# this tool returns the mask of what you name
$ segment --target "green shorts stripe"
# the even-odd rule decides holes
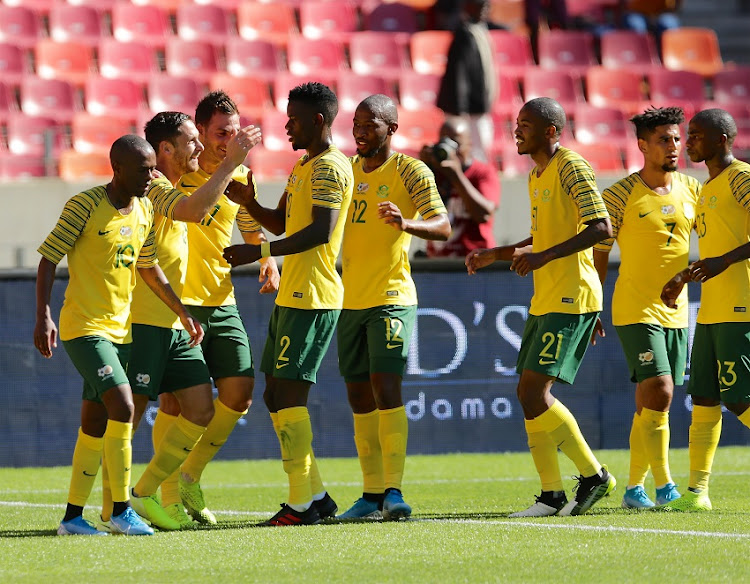
[[[84,380],[82,395],[82,399],[102,404],[101,396],[108,390],[116,386],[129,384],[126,372],[131,348],[130,344],[117,344],[98,336],[86,336],[64,341],[63,345],[72,362]]]
[[[750,402],[750,328],[747,323],[738,322],[696,325],[691,355],[690,376],[687,393],[693,396],[703,397],[721,401],[729,404]]]
[[[372,373],[392,373],[403,376],[406,365],[410,343],[416,319],[417,306],[408,306],[385,305],[366,309],[342,311],[337,328],[337,341],[340,373],[347,383],[367,381]]]
[[[588,347],[599,312],[578,315],[574,314],[552,313],[538,316],[529,314],[523,333],[516,370],[519,374],[526,369],[556,378],[563,383],[572,384]]]
[[[201,322],[205,334],[201,346],[205,360],[212,378],[216,380],[226,377],[255,377],[251,350],[247,334],[236,304],[218,307],[200,306],[186,306],[192,316]]]
[[[638,383],[653,377],[668,375],[672,376],[675,385],[683,385],[687,359],[688,341],[688,331],[685,327],[679,329],[665,328],[658,324],[642,323],[614,327],[622,344],[632,381]]]

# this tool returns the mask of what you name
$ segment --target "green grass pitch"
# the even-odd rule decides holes
[[[750,447],[719,448],[710,487],[714,512],[702,514],[627,511],[620,508],[621,496],[627,482],[628,454],[624,451],[604,451],[597,454],[619,480],[616,492],[581,517],[512,520],[506,514],[529,505],[540,488],[529,454],[460,454],[441,456],[411,456],[407,461],[405,497],[415,510],[412,520],[395,523],[330,524],[306,527],[254,528],[254,524],[273,515],[286,494],[286,480],[279,460],[215,462],[208,466],[202,481],[209,505],[219,518],[220,526],[187,532],[159,533],[152,537],[56,537],[55,530],[64,510],[69,468],[1,469],[0,476],[0,583],[17,583],[272,582],[442,582],[607,582],[750,582],[750,488]],[[361,494],[357,459],[321,459],[318,466],[341,511]],[[676,450],[670,455],[676,482],[686,488],[688,463],[686,450]],[[84,516],[95,519],[101,494],[98,483]],[[575,469],[561,456],[563,473],[572,477]],[[135,465],[134,481],[144,466]],[[569,497],[574,481],[566,480]],[[647,483],[647,489],[653,497],[653,483]]]

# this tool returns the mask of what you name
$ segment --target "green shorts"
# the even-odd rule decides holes
[[[133,393],[148,396],[150,400],[156,400],[159,394],[183,389],[210,382],[210,375],[200,347],[190,347],[190,335],[185,330],[165,328],[133,323],[132,330],[133,341],[128,369],[128,376]]]
[[[273,309],[268,328],[268,334],[261,362],[261,371],[276,378],[297,380],[315,383],[317,372],[333,337],[340,310],[326,309],[308,310],[277,306]]]
[[[569,384],[573,383],[588,346],[599,312],[582,314],[549,313],[541,316],[529,315],[523,333],[516,370],[519,374],[526,369],[557,378],[561,382]]]
[[[733,323],[701,324],[696,325],[691,355],[690,376],[687,393],[694,396],[704,397],[732,404],[750,402],[750,324],[743,322]]]
[[[368,381],[371,373],[394,373],[402,377],[406,365],[410,342],[415,323],[417,306],[404,306],[384,305],[367,309],[355,310],[343,310],[338,323],[337,336],[339,370],[347,383]]]
[[[683,385],[687,358],[688,336],[688,330],[684,328],[677,329],[665,328],[657,324],[639,323],[615,327],[623,348],[631,376],[631,381],[637,383],[653,377],[671,375],[675,385]]]
[[[219,307],[199,306],[186,306],[193,317],[200,321],[204,330],[204,338],[201,345],[205,361],[212,378],[216,380],[226,377],[255,377],[249,341],[237,305],[228,305]]]
[[[62,342],[64,347],[74,365],[84,379],[82,399],[99,403],[103,403],[101,397],[106,391],[118,385],[128,385],[129,381],[126,373],[131,348],[130,344],[117,344],[98,336],[84,336]]]

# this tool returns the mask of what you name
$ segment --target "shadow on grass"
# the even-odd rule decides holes
[[[9,538],[39,537],[57,536],[56,529],[29,529],[25,530],[21,529],[11,529],[7,530],[0,530],[0,539]]]

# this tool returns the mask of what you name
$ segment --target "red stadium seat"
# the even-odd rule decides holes
[[[128,120],[114,116],[97,116],[84,112],[80,112],[75,115],[72,121],[71,127],[72,145],[75,150],[82,153],[99,152],[108,153],[113,142],[123,135],[133,132],[132,123]]]
[[[713,30],[705,28],[697,28],[684,27],[665,31],[662,36],[662,50],[664,65],[667,69],[675,71],[691,71],[706,77],[711,77],[723,69],[724,65],[721,56],[717,35]]]
[[[222,89],[233,99],[242,115],[257,123],[261,118],[265,110],[271,108],[272,104],[269,86],[267,81],[261,78],[248,76],[244,77],[236,77],[227,73],[219,73],[211,79],[210,86],[211,90]]]
[[[569,73],[563,71],[547,70],[540,67],[529,68],[524,75],[523,87],[525,101],[538,97],[549,97],[558,101],[569,116],[574,110],[576,104],[584,101],[580,85],[580,79]]]
[[[594,144],[609,143],[624,149],[626,142],[634,140],[633,133],[629,131],[630,124],[621,110],[617,109],[596,107],[586,104],[579,104],[575,111],[575,137],[578,143],[589,145]]]
[[[153,77],[149,82],[147,90],[149,107],[152,112],[156,113],[164,111],[180,111],[192,115],[197,104],[203,96],[195,80],[191,78],[181,78],[168,75],[159,75]]]
[[[70,182],[75,182],[88,181],[99,178],[108,178],[112,176],[112,170],[107,152],[98,152],[82,153],[72,149],[68,149],[61,153],[59,163],[59,175],[62,180]]]
[[[516,146],[514,142],[503,144],[498,153],[501,159],[501,164],[503,175],[509,177],[523,176],[528,175],[535,164],[529,155],[519,155]]]
[[[154,52],[149,46],[138,43],[128,43],[120,42],[112,38],[102,39],[98,49],[99,69],[101,76],[113,79],[128,79],[140,83],[145,84],[151,76],[159,72],[157,59]]]
[[[30,73],[29,71],[25,54],[23,50],[14,44],[4,43],[0,43],[0,78],[7,83],[15,85],[19,84],[22,78]]]
[[[642,75],[652,68],[657,68],[661,66],[654,40],[650,34],[621,30],[604,33],[600,39],[602,65],[607,68],[618,70],[631,70]]]
[[[591,166],[596,173],[622,173],[624,169],[622,157],[622,153],[619,147],[607,142],[602,142],[594,144],[585,144],[573,142],[568,142],[563,144],[566,147],[582,156]]]
[[[38,15],[43,16],[48,14],[58,2],[58,0],[4,0],[3,4],[13,7],[23,7],[33,11]]]
[[[440,109],[434,107],[424,109],[420,111],[410,111],[399,107],[399,128],[392,138],[392,144],[395,150],[407,153],[416,153],[426,144],[434,144],[439,139],[439,130],[444,121],[444,114]]]
[[[102,35],[102,26],[100,14],[95,8],[87,6],[77,6],[66,4],[56,4],[49,13],[49,23],[50,35],[53,40],[60,42],[77,42],[93,46],[97,45]]]
[[[335,90],[335,86],[337,77],[332,75],[323,75],[313,74],[306,76],[299,76],[286,72],[282,72],[274,78],[273,87],[274,102],[278,111],[286,112],[289,92],[291,89],[303,83],[314,81],[322,83]]]
[[[125,2],[117,2],[112,9],[112,28],[114,38],[121,42],[137,42],[162,49],[165,45],[167,39],[172,33],[168,13],[156,6],[138,6]]]
[[[412,111],[418,111],[424,108],[430,109],[435,106],[440,85],[441,77],[437,75],[423,74],[418,74],[411,71],[402,73],[399,81],[400,104],[404,109]]]
[[[417,73],[443,75],[446,66],[448,50],[453,38],[453,34],[448,31],[420,31],[412,34],[410,43],[412,66]]]
[[[519,84],[516,78],[511,76],[506,76],[502,74],[497,76],[498,90],[498,94],[492,106],[492,112],[507,121],[514,121],[524,102],[520,92]]]
[[[296,75],[337,75],[339,70],[346,68],[346,60],[344,52],[344,47],[340,42],[324,39],[313,40],[302,37],[291,37],[288,42],[287,49],[287,56],[289,71]]]
[[[101,12],[111,12],[115,5],[123,0],[67,0],[67,4],[78,6],[87,6],[95,9]]]
[[[249,155],[250,167],[257,181],[286,183],[289,175],[300,157],[300,153],[291,150],[287,151],[273,151],[257,146],[250,151]]]
[[[37,44],[35,49],[37,74],[44,79],[61,79],[79,85],[84,83],[93,69],[93,49],[87,45],[75,42],[59,42],[49,39],[42,39]]]
[[[238,38],[228,39],[225,49],[226,68],[229,73],[236,76],[250,76],[261,77],[270,82],[281,71],[283,66],[279,52],[274,44],[267,40],[255,40],[251,41]]]
[[[74,88],[71,84],[65,81],[54,79],[45,79],[33,76],[27,76],[22,80],[20,88],[20,97],[21,109],[24,114],[31,116],[49,117],[63,123],[69,123],[78,108]]]
[[[373,76],[361,76],[349,70],[339,72],[336,86],[340,109],[353,112],[362,100],[371,95],[376,94],[383,94],[395,97],[387,81],[381,77]]]
[[[142,86],[130,79],[110,79],[98,76],[92,75],[87,82],[85,90],[86,100],[86,112],[96,116],[112,116],[126,120],[131,124],[138,119],[145,106]]]
[[[17,155],[4,153],[0,158],[0,178],[7,181],[14,180],[22,180],[47,176],[47,162],[44,157],[39,156]]]
[[[534,62],[531,48],[531,44],[528,37],[502,30],[490,30],[490,36],[494,45],[494,57],[496,69],[506,76],[511,77],[517,80],[521,78],[525,70],[529,67],[534,66]]]
[[[636,113],[645,97],[642,89],[643,83],[642,75],[630,70],[620,70],[601,67],[591,67],[588,71],[586,77],[586,84],[589,102],[596,107],[607,107],[620,109],[630,114]]]
[[[39,156],[50,156],[56,158],[63,146],[62,129],[55,119],[44,117],[38,117],[15,113],[8,118],[7,133],[9,149],[16,155]]]
[[[40,20],[37,14],[31,9],[21,6],[11,6],[0,4],[0,42],[9,44],[23,48],[30,48],[34,46],[41,37],[41,29]]]
[[[657,101],[662,103],[673,102],[673,105],[683,106],[689,104],[695,107],[705,100],[705,94],[702,76],[698,73],[683,71],[655,70],[648,75],[650,101]]]
[[[16,113],[18,109],[13,92],[10,86],[0,80],[0,123],[4,123],[10,115]]]
[[[302,33],[308,39],[327,39],[346,43],[357,29],[357,14],[355,5],[345,2],[320,2],[306,1],[300,5],[300,25]]]
[[[207,83],[218,71],[218,58],[216,46],[208,42],[190,41],[179,38],[172,38],[167,41],[165,57],[166,73],[175,77],[189,77],[201,83]]]
[[[177,10],[184,2],[183,0],[131,0],[134,5],[145,6],[152,6],[157,7],[169,13],[174,14]]]
[[[406,71],[412,71],[408,64],[408,60],[404,46],[397,42],[393,33],[364,31],[353,34],[350,41],[349,48],[352,70],[361,75],[378,75],[392,81],[398,78]]]
[[[396,37],[401,42],[408,42],[408,36],[419,30],[418,13],[413,7],[400,3],[388,3],[374,2],[369,5],[363,5],[362,9],[363,21],[363,30],[380,32],[401,33]]]
[[[263,145],[267,150],[276,151],[292,151],[291,145],[289,141],[289,137],[286,133],[285,126],[288,120],[287,114],[275,109],[269,109],[264,112],[260,122],[263,138]]]
[[[525,22],[525,0],[491,0],[490,5],[489,20],[503,26],[516,33],[523,34],[527,32],[527,28]]]
[[[747,102],[750,97],[750,67],[739,67],[735,69],[728,69],[718,72],[713,79],[713,94],[714,100],[720,103],[726,103],[738,101],[742,101]]]
[[[347,156],[352,156],[356,154],[356,145],[353,136],[353,127],[354,111],[345,109],[339,111],[337,116],[332,126],[332,138],[335,145]]]
[[[177,33],[180,38],[189,41],[211,42],[216,45],[223,44],[233,33],[231,28],[229,16],[224,8],[214,5],[201,5],[182,3],[176,11],[176,21]]]
[[[568,72],[574,74],[583,75],[590,66],[597,64],[594,49],[594,35],[584,31],[551,30],[539,34],[538,41],[539,63],[540,67],[551,70]]]
[[[294,11],[291,5],[281,3],[265,4],[267,3],[242,2],[237,9],[237,25],[240,36],[244,39],[252,41],[267,41],[282,46],[286,45],[288,37],[299,34]]]

